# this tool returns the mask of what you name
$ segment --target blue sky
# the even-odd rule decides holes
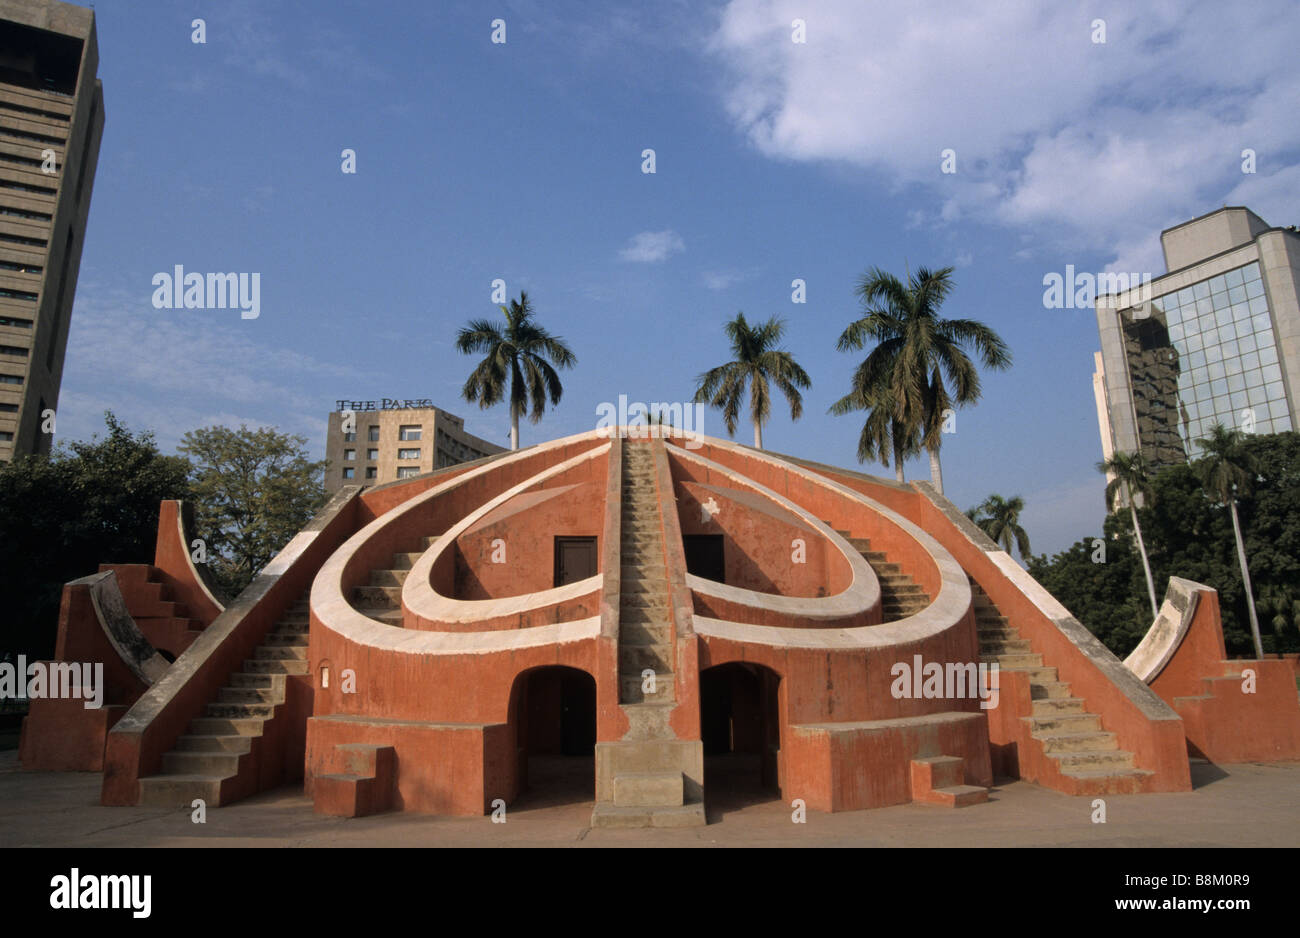
[[[214,423],[268,425],[303,435],[323,458],[326,418],[336,399],[431,398],[484,438],[507,444],[506,409],[481,411],[458,397],[472,362],[451,348],[455,330],[472,317],[493,316],[491,281],[529,292],[542,323],[567,340],[579,358],[558,408],[520,430],[524,445],[593,428],[602,401],[688,401],[698,373],[729,358],[722,323],[736,313],[788,320],[786,345],[814,380],[798,423],[779,410],[764,431],[767,448],[854,467],[859,418],[826,416],[858,359],[834,351],[835,338],[859,312],[853,285],[866,268],[956,267],[956,289],[943,311],[991,324],[1013,348],[1014,368],[985,375],[982,403],[961,411],[942,448],[947,494],[963,509],[994,493],[1023,495],[1034,552],[1053,552],[1099,530],[1104,511],[1091,377],[1098,338],[1093,311],[1044,309],[1044,275],[1065,270],[1163,272],[1158,231],[1226,204],[1247,204],[1275,226],[1300,221],[1300,81],[1293,63],[1300,7],[1290,0],[1231,6],[1186,2],[942,3],[773,0],[599,4],[505,0],[493,3],[100,0],[96,7],[106,119],[58,413],[61,439],[90,438],[109,409],[171,450],[185,431]],[[180,263],[187,271],[260,273],[261,315],[244,321],[237,310],[154,309],[152,277]],[[1242,174],[1241,150],[1256,150],[1258,172]],[[791,303],[793,279],[807,281],[807,303]],[[956,174],[939,172],[945,148],[956,150]],[[356,150],[357,173],[341,172],[343,148]],[[491,43],[492,19],[506,20],[506,43]],[[206,44],[191,42],[193,18],[206,20]],[[656,150],[656,174],[642,173],[643,149]],[[725,436],[719,415],[709,412],[704,432]],[[806,43],[792,42],[793,20],[806,23]],[[926,477],[928,464],[913,462],[908,477]]]

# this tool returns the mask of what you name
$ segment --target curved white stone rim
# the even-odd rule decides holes
[[[742,473],[684,449],[674,448],[674,455],[709,469],[759,494],[798,517],[819,533],[837,549],[849,566],[852,574],[850,585],[840,593],[825,597],[799,597],[766,593],[717,582],[687,572],[686,583],[689,588],[703,596],[746,607],[814,621],[836,619],[865,614],[881,604],[881,590],[878,579],[868,563],[844,538],[807,510]]]
[[[597,441],[594,447],[609,446],[608,436],[594,429],[514,453],[451,479],[405,502],[371,522],[355,533],[328,558],[313,582],[309,606],[322,628],[358,645],[402,653],[437,655],[483,654],[568,643],[596,638],[600,633],[600,617],[522,629],[460,632],[444,632],[398,628],[369,618],[356,610],[343,593],[342,576],[348,562],[360,545],[397,519],[404,510],[448,492],[483,473],[495,470],[543,451],[590,440]]]
[[[820,649],[872,648],[918,641],[937,635],[957,625],[971,608],[972,598],[969,581],[954,557],[934,538],[917,525],[883,505],[850,488],[795,464],[715,438],[704,438],[711,444],[794,472],[807,481],[832,490],[870,509],[914,539],[929,555],[938,568],[941,580],[939,594],[926,608],[911,616],[883,624],[849,628],[812,628],[806,629],[737,623],[694,615],[696,634],[755,644]]]
[[[440,594],[431,584],[433,566],[442,554],[452,548],[460,535],[484,516],[519,495],[584,463],[606,455],[613,444],[606,443],[569,459],[529,478],[480,506],[451,527],[416,561],[407,577],[401,593],[404,619],[411,615],[430,621],[467,624],[488,619],[512,616],[571,600],[602,589],[604,577],[602,573],[562,586],[520,595],[482,600],[460,600]]]

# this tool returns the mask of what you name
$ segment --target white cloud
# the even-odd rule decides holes
[[[1286,224],[1300,212],[1300,188],[1294,185],[1300,126],[1293,116],[1300,78],[1294,67],[1294,37],[1300,33],[1300,6],[1289,0],[1271,0],[1228,8],[1206,0],[1158,0],[1130,8],[1098,10],[1093,3],[1008,0],[998,3],[825,0],[730,0],[707,48],[724,66],[723,100],[732,119],[758,149],[774,158],[842,163],[873,171],[898,188],[918,184],[933,197],[928,209],[909,212],[910,227],[981,219],[1033,232],[1039,250],[1108,250],[1121,268],[1134,269],[1159,257],[1157,231],[1223,205],[1245,202],[1274,224]],[[1249,146],[1260,154],[1260,176],[1242,176],[1240,152]],[[940,152],[949,147],[957,152],[957,174],[940,174]],[[807,21],[807,44],[791,42],[790,22],[797,17]],[[1106,18],[1107,43],[1093,44],[1091,23],[1098,15]]]
[[[58,413],[59,439],[87,438],[103,429],[102,412],[110,409],[133,430],[153,429],[163,447],[172,448],[185,431],[212,424],[261,426],[276,425],[282,431],[306,436],[323,454],[324,416],[333,404],[315,391],[322,382],[360,376],[354,368],[327,363],[259,340],[258,321],[245,321],[227,311],[153,309],[147,284],[135,293],[84,282],[79,288],[71,327]]]
[[[719,271],[705,271],[702,275],[703,282],[708,289],[715,291],[724,290],[733,285],[742,282],[752,276],[749,272],[730,270],[723,270]]]
[[[683,240],[676,232],[670,229],[657,232],[643,232],[636,234],[620,252],[620,257],[625,261],[641,263],[655,263],[664,261],[671,255],[684,252],[685,248]]]

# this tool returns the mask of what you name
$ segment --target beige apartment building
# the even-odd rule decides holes
[[[104,120],[102,85],[96,77],[98,60],[94,13],[89,9],[53,0],[0,0],[0,464],[26,454],[49,452],[74,296]]]
[[[379,401],[337,401],[338,410],[329,414],[326,451],[326,489],[332,493],[344,485],[376,485],[410,477],[502,452],[506,449],[465,432],[463,419],[433,406],[428,400],[410,401],[383,399]]]

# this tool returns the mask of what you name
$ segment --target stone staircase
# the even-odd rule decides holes
[[[407,576],[423,552],[394,552],[390,568],[372,570],[370,584],[354,588],[351,604],[357,611],[370,618],[392,626],[402,627],[401,591]],[[422,537],[422,546],[425,551],[433,545],[439,535]]]
[[[670,712],[676,707],[673,632],[659,505],[654,474],[654,444],[625,443],[622,474],[620,611],[619,618],[619,701],[631,727],[620,742],[598,744],[598,800],[592,815],[592,827],[677,827],[705,824],[703,797],[687,792],[682,766],[683,748],[700,744],[680,741],[669,724]]]
[[[241,773],[255,771],[253,749],[262,738],[267,722],[275,718],[275,709],[285,701],[287,676],[308,674],[309,603],[306,593],[287,611],[243,665],[243,670],[232,674],[227,685],[218,691],[217,699],[206,706],[205,715],[190,721],[189,733],[179,737],[174,748],[163,755],[161,773],[140,779],[141,795],[139,804],[161,807],[189,807],[194,799],[203,799],[209,807],[220,806]]]
[[[1133,753],[1119,749],[1116,734],[1103,730],[1100,715],[1085,711],[1085,700],[1071,696],[1070,683],[1059,681],[1057,668],[1044,666],[1042,655],[1033,653],[1029,641],[1023,638],[977,583],[971,579],[981,663],[998,663],[999,670],[1025,672],[1030,680],[1032,714],[1020,718],[1032,740],[1036,741],[1045,756],[1056,764],[1060,774],[1098,792],[1108,789],[1125,790],[1151,773],[1134,767]]]
[[[900,564],[889,562],[885,553],[871,550],[870,539],[852,537],[850,532],[837,529],[838,533],[846,539],[854,549],[858,550],[874,571],[879,581],[882,595],[882,623],[906,618],[919,612],[929,606],[931,599],[917,583],[903,571]]]

